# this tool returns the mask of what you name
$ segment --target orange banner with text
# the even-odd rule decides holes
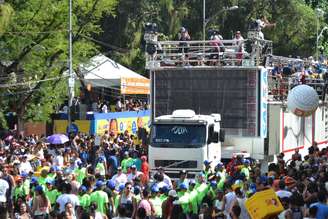
[[[150,94],[150,81],[149,79],[139,78],[121,78],[121,94]]]

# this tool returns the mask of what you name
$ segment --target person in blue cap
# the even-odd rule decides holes
[[[247,159],[246,158],[243,162],[244,167],[241,169],[241,173],[245,173],[244,174],[247,180],[249,179],[250,171],[250,161]]]
[[[188,187],[186,183],[182,183],[179,185],[179,189],[178,196],[179,197],[178,202],[181,206],[184,214],[189,215],[191,212],[190,205],[190,201],[189,196]]]
[[[155,212],[154,211],[154,216],[157,218],[161,218],[162,216],[162,210],[161,208],[162,204],[162,200],[160,198],[159,189],[158,184],[155,184],[151,186],[151,196],[149,200],[152,204]]]
[[[195,187],[196,185],[196,181],[193,179],[191,179],[189,183],[189,187],[188,191],[189,193],[189,198],[191,206],[191,217],[194,218],[197,216],[198,212],[198,199],[197,201],[198,192]]]
[[[90,206],[91,202],[90,199],[90,195],[88,193],[88,188],[85,186],[80,186],[79,190],[79,194],[78,196],[80,203],[81,207],[85,210],[87,210]]]
[[[26,194],[29,194],[30,192],[30,183],[29,174],[25,172],[22,172],[20,176],[21,176],[22,180],[22,182],[24,189],[26,192]]]
[[[107,194],[108,195],[109,203],[108,216],[109,214],[112,218],[114,215],[114,209],[115,211],[114,201],[117,195],[118,195],[116,191],[115,190],[116,185],[114,180],[110,179],[111,180],[108,180],[106,184],[106,188],[104,190]]]
[[[116,212],[116,210],[120,204],[119,202],[122,195],[124,191],[125,187],[125,183],[121,183],[115,188],[116,194],[114,198],[114,215]]]
[[[102,213],[102,214],[106,214],[108,211],[109,203],[109,199],[107,193],[102,190],[104,190],[105,182],[101,180],[98,180],[96,183],[95,187],[96,187],[94,191],[90,194],[90,203],[94,202],[97,203],[98,209],[98,211]]]
[[[222,164],[221,162],[217,164],[215,168],[216,175],[220,177],[220,181],[218,182],[218,186],[222,189],[223,189],[224,181],[225,183],[227,175],[223,162]]]
[[[208,160],[206,160],[202,163],[204,163],[204,169],[203,171],[205,175],[205,178],[209,177],[207,176],[213,173],[211,168],[211,164],[212,162]]]
[[[169,190],[170,190],[168,186],[169,185],[163,184],[160,188],[159,186],[160,198],[163,203],[166,199],[167,199]]]
[[[54,207],[56,203],[57,198],[59,197],[61,193],[55,188],[54,188],[53,184],[54,186],[54,181],[55,180],[47,178],[45,184],[46,182],[46,188],[45,193],[47,197],[50,201],[52,207]]]
[[[44,218],[48,218],[49,214],[51,210],[51,205],[50,201],[45,194],[44,191],[43,187],[41,185],[37,185],[35,188],[35,196],[33,199],[33,203],[31,211],[34,217],[38,218],[40,217]]]

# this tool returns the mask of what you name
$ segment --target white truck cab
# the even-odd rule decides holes
[[[206,160],[212,161],[213,166],[221,160],[221,144],[224,140],[224,131],[220,129],[221,114],[202,115],[198,115],[192,110],[176,110],[170,115],[166,115],[155,118],[151,126],[151,136],[149,150],[149,161],[151,172],[155,172],[159,167],[163,167],[168,175],[176,179],[180,170],[184,169],[193,174],[203,170],[203,162]]]

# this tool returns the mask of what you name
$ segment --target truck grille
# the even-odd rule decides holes
[[[155,167],[163,167],[164,169],[167,168],[197,168],[197,161],[189,160],[156,160],[154,161]]]

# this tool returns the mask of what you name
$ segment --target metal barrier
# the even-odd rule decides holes
[[[295,76],[281,77],[283,76],[272,76],[272,75],[268,77],[268,83],[269,101],[287,101],[287,97],[290,90],[296,86],[300,84],[304,84],[308,85],[312,87],[316,90],[318,94],[320,99],[322,99],[323,91],[324,91],[325,81],[322,79],[304,78],[304,80],[299,78]]]
[[[234,40],[221,40],[199,41],[152,41],[151,43],[147,43],[146,68],[150,69],[159,68],[179,67],[208,66],[253,66],[265,65],[266,57],[272,53],[272,42],[258,39],[246,39],[238,43]]]

